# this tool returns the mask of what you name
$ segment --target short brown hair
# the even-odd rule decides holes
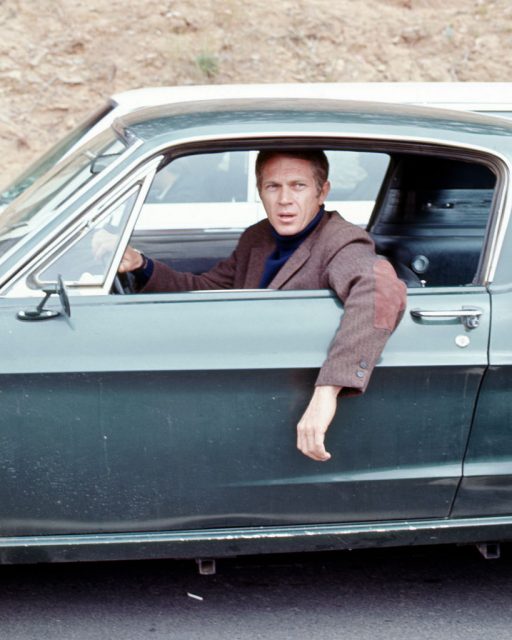
[[[316,184],[319,193],[328,178],[329,168],[329,162],[323,150],[317,149],[273,149],[269,150],[263,150],[258,153],[255,169],[258,189],[261,187],[262,171],[265,164],[272,159],[279,156],[285,156],[307,161],[311,163]]]

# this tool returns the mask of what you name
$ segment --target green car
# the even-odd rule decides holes
[[[512,204],[512,121],[468,113],[374,103],[297,99],[232,99],[177,103],[133,111],[85,143],[44,175],[0,213],[0,560],[4,563],[171,557],[211,558],[229,555],[436,543],[491,543],[512,539],[512,407],[510,389],[512,345],[507,328],[512,321],[512,232],[509,221]],[[324,148],[331,162],[332,196],[325,205],[368,227],[379,253],[387,257],[408,285],[408,307],[401,324],[389,340],[365,395],[342,399],[326,440],[333,459],[322,465],[303,456],[295,449],[295,430],[344,308],[331,290],[287,291],[264,289],[135,294],[129,280],[117,274],[127,244],[178,269],[201,273],[231,253],[243,229],[264,216],[252,174],[257,150],[295,146]]]

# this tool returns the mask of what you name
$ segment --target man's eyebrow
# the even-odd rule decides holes
[[[273,178],[269,178],[263,179],[263,182],[273,182],[277,183],[284,182],[290,183],[288,182],[301,182],[306,181],[309,179],[307,177],[301,176],[294,176],[292,177],[287,177],[281,180]]]

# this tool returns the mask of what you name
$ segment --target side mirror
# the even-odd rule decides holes
[[[65,314],[69,318],[71,313],[69,298],[61,275],[58,275],[58,279],[57,284],[51,285],[43,289],[45,296],[35,309],[29,310],[19,311],[16,316],[19,319],[25,321],[35,321],[44,320],[60,316]],[[63,310],[60,311],[45,309],[45,305],[51,295],[57,293]]]

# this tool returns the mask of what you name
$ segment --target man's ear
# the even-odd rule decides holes
[[[331,186],[329,181],[325,181],[323,185],[319,195],[319,198],[321,202],[322,205],[327,198],[327,197],[330,191]]]

